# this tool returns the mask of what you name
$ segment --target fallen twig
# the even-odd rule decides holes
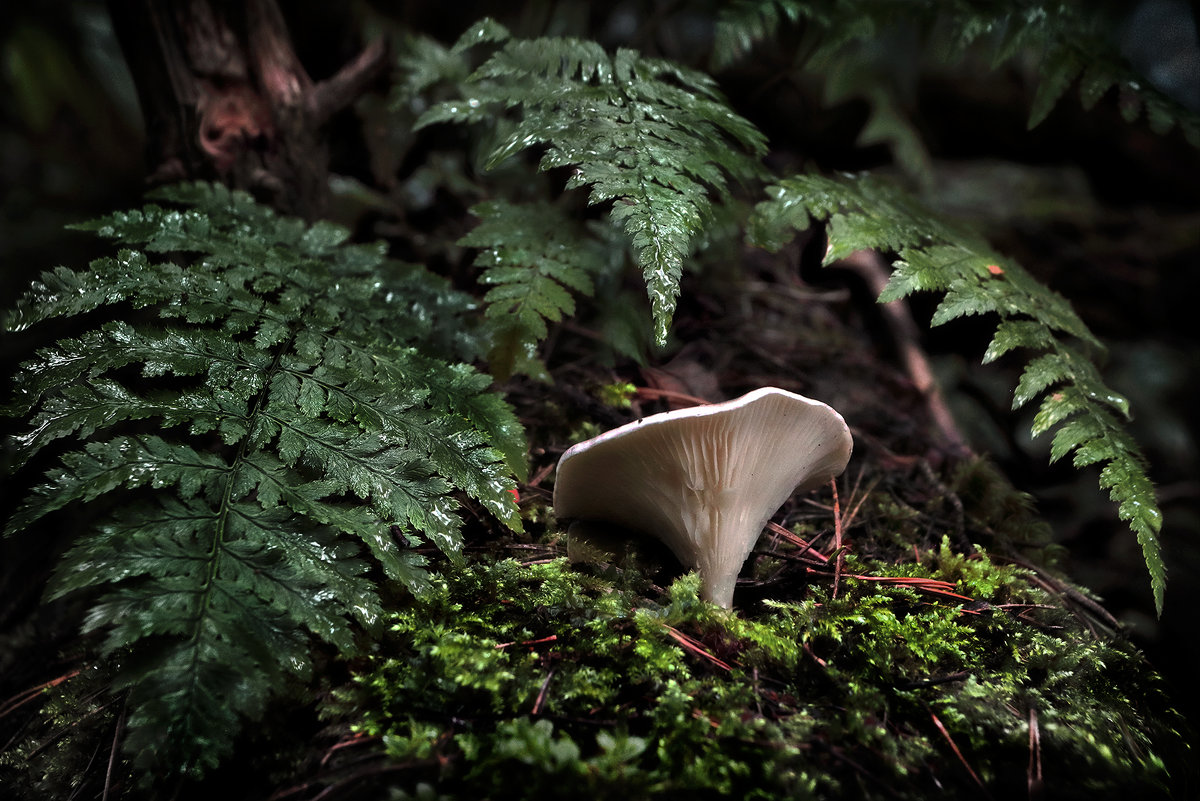
[[[836,477],[831,482],[833,497],[835,561],[832,597],[836,599],[838,594],[840,579],[844,564],[843,531]]]

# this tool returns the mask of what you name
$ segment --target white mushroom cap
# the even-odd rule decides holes
[[[604,521],[654,535],[667,544],[683,565],[700,571],[703,598],[729,609],[738,573],[769,519],[796,490],[812,490],[843,472],[852,452],[852,439],[844,419],[828,405],[779,388],[761,388],[732,401],[652,415],[577,444],[564,453],[558,464],[553,503],[559,519]]]

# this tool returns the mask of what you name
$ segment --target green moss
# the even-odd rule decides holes
[[[37,716],[25,726],[41,735],[12,740],[0,755],[0,788],[4,788],[4,797],[26,799],[99,797],[103,791],[103,774],[92,773],[88,768],[111,742],[111,738],[121,712],[119,699],[112,698],[107,691],[112,681],[111,665],[101,664],[62,677],[41,691],[42,701]],[[16,710],[20,704],[12,704],[5,709],[6,715]]]
[[[759,612],[735,614],[698,601],[698,577],[689,573],[652,600],[609,579],[572,570],[564,560],[526,566],[511,560],[472,564],[436,579],[433,590],[393,617],[391,630],[339,705],[363,733],[379,736],[400,769],[394,788],[416,794],[418,785],[457,797],[682,797],[732,795],[752,798],[927,797],[931,792],[978,793],[980,781],[997,798],[1027,791],[1032,753],[1048,792],[1068,799],[1120,788],[1145,794],[1164,794],[1169,778],[1164,755],[1181,746],[1148,667],[1134,650],[1117,640],[1096,637],[1016,567],[993,563],[984,553],[962,557],[945,544],[919,565],[849,560],[837,598],[824,577],[799,602],[766,602]],[[938,577],[973,602],[934,592],[853,578],[849,575]]]

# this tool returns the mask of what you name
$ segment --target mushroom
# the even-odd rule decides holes
[[[558,463],[553,500],[555,514],[560,520],[599,521],[658,536],[684,565],[700,572],[703,598],[729,609],[737,576],[767,521],[795,491],[817,488],[842,472],[850,459],[852,439],[844,419],[828,405],[788,391],[769,387],[755,390],[735,400],[652,415],[577,444],[565,452]]]

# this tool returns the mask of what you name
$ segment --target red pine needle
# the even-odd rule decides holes
[[[557,635],[550,635],[543,638],[531,640],[516,642],[499,643],[494,646],[497,649],[503,649],[515,645],[527,646],[532,645],[556,641],[557,639]]]
[[[25,690],[10,698],[0,705],[0,717],[4,717],[26,703],[42,695],[44,690],[55,687],[79,674],[78,668],[56,678]]]
[[[822,562],[827,562],[828,558],[813,547],[812,543],[807,541],[778,524],[773,522],[768,522],[768,529],[780,538],[801,549],[797,557],[805,555],[807,553],[816,559]]]
[[[662,399],[671,400],[688,404],[695,406],[706,405],[710,405],[711,402],[705,399],[683,393],[669,390],[646,387],[637,387],[635,394],[640,400],[657,400]]]
[[[551,680],[555,673],[555,669],[551,668],[541,686],[532,708],[531,714],[535,715],[539,714],[546,698]]]
[[[985,786],[978,776],[968,763],[952,737],[935,713],[930,712],[932,720],[949,744],[955,754],[975,782],[984,792],[985,796],[990,797]]]
[[[727,671],[732,671],[731,666],[714,655],[699,642],[669,625],[663,624],[669,636],[670,636],[679,643],[687,650],[708,660],[719,667]]]
[[[842,520],[836,478],[831,480],[833,495],[834,533],[834,546],[836,554],[832,597],[837,599],[841,574],[844,565],[843,532]]]
[[[914,589],[924,592],[946,596],[973,603],[973,598],[953,592],[954,584],[941,580],[919,577],[891,577],[869,576],[849,574],[845,577],[865,581],[872,581],[897,585],[910,586]]]

